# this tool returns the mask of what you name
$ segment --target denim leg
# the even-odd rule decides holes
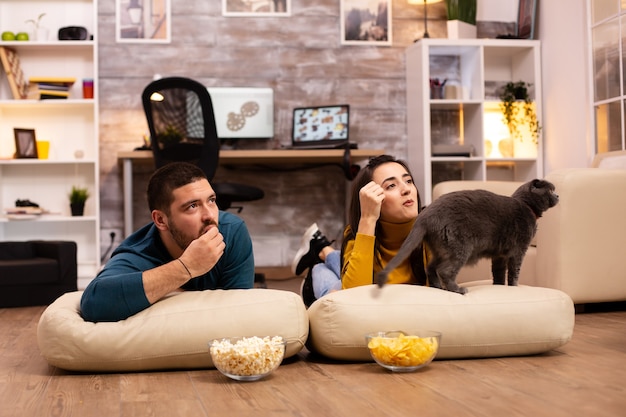
[[[332,290],[341,290],[340,269],[340,257],[341,251],[336,250],[328,254],[324,263],[314,265],[312,272],[312,279],[314,294],[318,299],[325,295]]]

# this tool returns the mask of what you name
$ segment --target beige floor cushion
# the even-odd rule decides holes
[[[306,309],[299,295],[292,292],[268,289],[251,289],[247,290],[222,290],[176,293],[126,320],[112,323],[94,323],[84,321],[79,313],[79,304],[82,292],[67,293],[59,298],[45,310],[39,321],[37,335],[39,347],[43,356],[50,364],[67,370],[104,372],[188,368],[209,368],[213,366],[208,350],[208,343],[210,339],[232,336],[252,336],[281,335],[287,340],[286,357],[293,356],[302,349],[307,338],[309,326]]]
[[[374,285],[354,288],[331,293],[313,303],[308,310],[310,325],[310,331],[307,346],[310,350],[331,358],[341,360],[371,360],[363,335],[369,332],[399,330],[409,331],[419,329],[441,331],[442,337],[438,359],[492,357],[537,354],[556,348],[568,342],[572,337],[575,315],[573,303],[569,296],[559,290],[526,286],[509,287],[491,285],[485,282],[462,284],[470,290],[464,295],[433,288],[408,285],[389,285],[380,289]]]

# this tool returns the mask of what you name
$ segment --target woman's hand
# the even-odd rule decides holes
[[[384,191],[382,187],[375,182],[371,181],[360,189],[359,193],[359,197],[361,209],[361,216],[359,220],[358,233],[361,233],[371,235],[375,235],[376,222],[379,220],[383,199],[384,201]]]

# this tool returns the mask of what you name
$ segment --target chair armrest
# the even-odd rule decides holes
[[[583,168],[581,169],[565,169],[552,172],[545,178],[553,183],[560,198],[559,204],[546,212],[538,224],[537,241],[537,285],[558,289],[565,292],[577,303],[616,301],[626,300],[626,263],[623,258],[626,253],[626,218],[624,211],[626,204],[626,170]]]
[[[72,241],[31,241],[34,247],[35,255],[39,257],[55,259],[58,262],[60,274],[60,282],[71,284],[75,287],[77,284],[77,244]]]

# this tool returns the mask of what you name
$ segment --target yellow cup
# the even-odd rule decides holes
[[[41,159],[48,159],[49,154],[50,142],[48,141],[41,141],[37,140],[36,142],[37,148],[38,158]]]

